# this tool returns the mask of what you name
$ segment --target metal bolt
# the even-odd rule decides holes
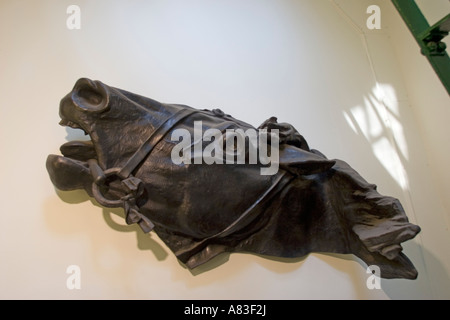
[[[426,45],[431,52],[435,52],[437,50],[438,46],[438,44],[436,42],[432,41],[429,42],[428,41]]]
[[[442,42],[439,42],[438,44],[438,48],[436,49],[440,52],[444,52],[445,51],[447,47],[446,43]]]

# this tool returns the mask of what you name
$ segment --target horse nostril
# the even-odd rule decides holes
[[[99,81],[94,81],[87,79],[80,79],[76,84],[71,94],[71,99],[74,105],[84,111],[95,112],[103,112],[109,110],[109,91],[104,84]]]
[[[101,95],[90,88],[83,88],[78,91],[78,95],[81,99],[85,100],[88,104],[97,105],[101,103],[103,99]]]

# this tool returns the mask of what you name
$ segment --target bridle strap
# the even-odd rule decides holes
[[[151,152],[156,145],[160,142],[167,132],[171,130],[175,125],[183,119],[196,112],[199,110],[191,109],[182,109],[169,118],[160,125],[154,132],[129,159],[125,165],[121,168],[117,175],[123,179],[127,179],[136,168]]]
[[[265,205],[278,194],[292,181],[293,176],[285,172],[279,175],[272,183],[272,184],[253,204],[226,228],[214,235],[201,239],[203,240],[195,241],[189,244],[185,244],[181,249],[175,251],[176,256],[182,261],[191,267],[197,266],[195,259],[193,261],[189,261],[191,257],[193,257],[199,252],[203,250],[211,241],[224,238],[234,233],[237,233],[247,227],[252,223],[263,213]]]
[[[130,158],[122,168],[111,168],[104,171],[99,165],[96,158],[88,160],[88,165],[93,178],[92,191],[95,199],[101,204],[107,207],[117,207],[122,205],[125,211],[126,219],[127,224],[138,223],[144,232],[148,233],[154,228],[154,224],[150,220],[150,219],[141,213],[136,201],[141,195],[144,188],[141,180],[133,176],[132,173],[139,165],[150,154],[153,149],[174,126],[178,124],[181,120],[198,111],[194,109],[182,109],[166,120],[156,129]],[[117,200],[107,199],[102,193],[101,188],[105,183],[106,179],[111,176],[114,176],[120,179],[125,196]]]

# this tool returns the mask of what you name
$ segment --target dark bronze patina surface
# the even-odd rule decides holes
[[[375,185],[368,183],[346,163],[340,160],[329,160],[317,150],[310,149],[305,139],[288,123],[277,123],[276,118],[270,118],[257,129],[277,130],[280,134],[278,173],[271,175],[260,175],[261,164],[175,164],[171,158],[171,151],[177,142],[172,141],[171,134],[177,127],[193,132],[194,121],[201,121],[204,129],[256,129],[248,124],[233,118],[219,110],[199,110],[184,105],[166,104],[94,81],[84,78],[77,81],[72,91],[62,99],[60,106],[61,125],[83,129],[91,138],[90,142],[70,141],[61,146],[61,155],[48,155],[46,166],[52,182],[60,190],[83,189],[105,207],[124,207],[127,224],[138,223],[144,232],[154,231],[186,266],[194,268],[225,252],[247,252],[278,257],[300,257],[312,252],[354,254],[370,265],[378,265],[382,278],[400,278],[415,279],[418,273],[410,261],[402,252],[401,243],[415,237],[421,228],[410,223],[398,199],[378,194]]]

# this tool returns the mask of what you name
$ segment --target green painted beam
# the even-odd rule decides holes
[[[450,94],[450,59],[446,51],[446,46],[442,39],[449,34],[450,14],[448,15],[432,26],[430,26],[428,22],[417,5],[414,0],[392,0],[393,3],[402,17],[412,34],[420,46],[422,54],[426,56],[432,66],[449,94]]]

